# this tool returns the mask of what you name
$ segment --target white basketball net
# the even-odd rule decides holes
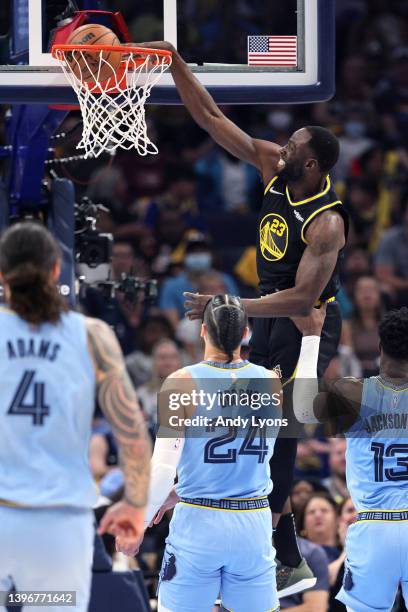
[[[170,65],[172,59],[156,54],[150,53],[143,57],[137,56],[137,61],[132,53],[124,56],[120,72],[116,74],[111,65],[103,56],[103,50],[92,52],[93,62],[99,56],[99,69],[95,71],[95,65],[89,66],[86,52],[77,49],[69,51],[57,48],[54,53],[62,68],[65,75],[75,91],[79,102],[83,123],[82,139],[76,148],[85,150],[85,157],[97,157],[104,152],[114,153],[117,148],[130,149],[135,148],[141,156],[158,153],[158,147],[148,138],[145,114],[145,104],[150,95],[151,88],[157,83],[163,73]],[[107,66],[112,77],[106,82],[99,82],[98,75]],[[88,83],[83,79],[82,70],[95,75],[92,83]],[[70,53],[70,63],[65,59],[66,53]]]

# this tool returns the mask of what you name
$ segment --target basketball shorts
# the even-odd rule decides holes
[[[284,391],[283,414],[290,424],[291,438],[283,437],[284,429],[278,437],[270,463],[271,477],[274,484],[273,490],[269,497],[271,510],[276,513],[281,513],[291,489],[297,450],[297,438],[301,436],[303,430],[294,415],[292,404],[293,378],[299,357],[302,339],[302,335],[290,318],[254,318],[253,323],[253,332],[251,340],[251,351],[249,359],[252,363],[263,366],[269,369],[275,368],[284,383]],[[328,302],[327,307],[327,312],[322,332],[319,350],[318,375],[322,376],[337,351],[341,332],[341,319],[340,310],[337,302]]]
[[[284,381],[293,377],[299,357],[302,339],[302,335],[290,318],[281,317],[277,318],[253,318],[253,331],[251,339],[251,345],[250,362],[263,366],[269,369],[276,368],[281,377]],[[322,376],[332,359],[336,354],[340,338],[342,322],[338,302],[328,302],[327,311],[320,342],[318,366],[318,376]]]
[[[9,591],[12,586],[18,591],[76,591],[76,605],[72,607],[59,605],[37,606],[33,608],[26,606],[22,609],[48,612],[65,612],[69,610],[80,612],[87,612],[90,594],[94,533],[94,516],[92,511],[63,508],[59,509],[37,509],[0,506],[0,591]],[[0,605],[1,612],[5,612],[6,608]]]
[[[344,604],[354,612],[389,612],[393,606],[399,585],[401,585],[403,594],[406,604],[408,603],[408,522],[399,521],[358,521],[349,527],[346,540],[346,558],[343,585],[336,598]]]
[[[219,593],[224,610],[232,612],[271,612],[279,609],[276,587],[275,565],[275,552],[272,546],[272,521],[269,507],[253,511],[240,510],[232,511],[189,505],[179,502],[175,508],[166,545],[160,577],[159,592],[160,609],[170,612],[210,612]]]

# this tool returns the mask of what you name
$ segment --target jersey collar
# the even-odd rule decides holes
[[[205,360],[201,362],[201,363],[208,366],[221,369],[239,369],[244,367],[248,365],[250,363],[246,360],[242,360],[241,362],[234,363],[218,362],[209,360]]]
[[[331,176],[327,175],[326,180],[326,185],[323,191],[311,197],[298,202],[292,202],[291,198],[290,197],[288,186],[286,186],[286,194],[289,202],[292,206],[296,206],[304,204],[312,201],[326,194],[329,190],[331,186],[331,182],[330,177]]]

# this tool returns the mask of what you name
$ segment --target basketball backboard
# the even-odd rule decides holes
[[[218,103],[240,104],[306,103],[329,99],[334,94],[334,0],[231,0],[227,2],[216,0],[150,0],[145,4],[121,0],[76,0],[79,9],[97,9],[123,12],[134,43],[165,39],[173,43],[201,81],[210,91]],[[10,34],[0,67],[0,103],[75,103],[75,95],[49,51],[50,33],[57,26],[56,17],[62,14],[69,4],[69,0],[7,0],[0,9],[0,22],[8,22],[9,27],[4,29],[3,43],[8,29]],[[149,103],[174,104],[181,103],[170,73],[165,73],[151,95]]]

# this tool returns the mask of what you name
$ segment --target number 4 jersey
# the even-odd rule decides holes
[[[272,489],[269,466],[281,418],[280,398],[273,397],[272,380],[265,368],[244,361],[232,364],[204,361],[185,368],[193,378],[200,398],[194,414],[198,424],[186,427],[184,447],[178,468],[178,483],[176,488],[179,496],[186,498],[205,498],[212,499],[257,497],[269,494]],[[260,418],[270,418],[268,427],[257,427]],[[261,392],[265,394],[262,407],[259,401]]]
[[[95,394],[95,377],[94,368],[88,351],[85,317],[75,312],[64,313],[58,325],[44,324],[35,327],[23,320],[12,311],[1,307],[0,315],[0,502],[33,507],[68,506],[82,508],[91,508],[96,500],[96,489],[90,472],[88,455]]]
[[[364,381],[362,399],[359,418],[346,435],[347,441],[346,459],[347,463],[347,485],[354,503],[358,511],[399,510],[408,508],[408,382],[402,386],[395,386],[379,377],[372,377]]]

